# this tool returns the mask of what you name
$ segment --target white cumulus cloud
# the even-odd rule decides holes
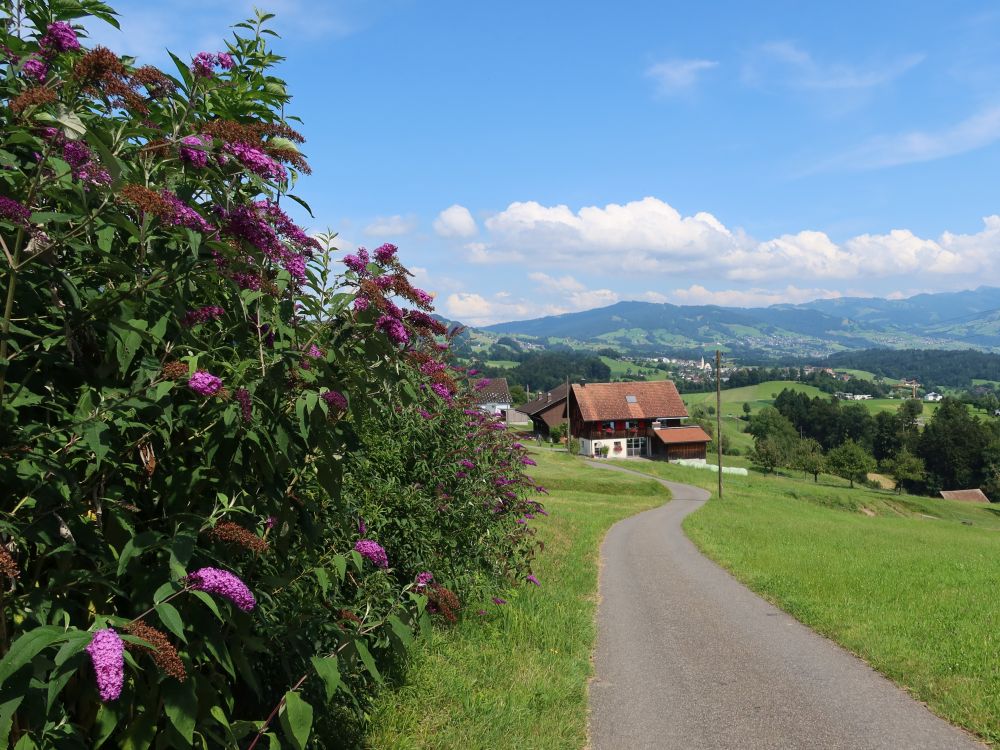
[[[415,217],[405,217],[399,214],[383,217],[377,217],[363,229],[366,235],[378,237],[381,236],[388,237],[406,235],[416,229],[418,223]]]
[[[474,236],[478,230],[475,220],[466,207],[456,204],[441,211],[435,220],[433,226],[437,234],[443,237],[454,237],[465,238]]]

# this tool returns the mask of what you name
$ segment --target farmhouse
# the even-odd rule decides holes
[[[548,435],[551,428],[566,421],[566,408],[568,388],[566,384],[561,384],[550,391],[541,393],[537,398],[523,405],[519,410],[531,419],[534,432],[544,436]]]
[[[477,407],[489,414],[503,414],[513,405],[506,378],[494,378],[492,379],[481,379],[473,382],[472,398]]]
[[[608,457],[621,458],[643,456],[668,459],[706,459],[706,447],[711,438],[700,426],[682,424],[689,415],[674,384],[668,381],[572,384],[568,398],[571,435],[580,440],[580,452],[584,455],[599,455],[606,446]]]
[[[938,402],[943,399],[943,395],[939,393],[935,392],[929,392],[924,396],[924,400],[928,402]]]

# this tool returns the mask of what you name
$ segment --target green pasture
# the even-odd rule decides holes
[[[438,631],[415,653],[402,688],[385,692],[370,715],[368,747],[380,749],[429,748],[467,750],[506,748],[536,748],[578,750],[586,745],[587,683],[592,672],[591,657],[596,635],[595,616],[599,545],[608,528],[616,521],[668,501],[669,493],[653,480],[593,469],[562,451],[542,449],[531,453],[538,464],[534,477],[551,492],[544,500],[551,515],[532,522],[545,546],[533,567],[542,587],[524,585],[503,596],[509,603],[503,606],[473,602],[465,603],[464,617],[456,627]]]

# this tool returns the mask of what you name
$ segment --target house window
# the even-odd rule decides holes
[[[637,399],[635,395],[626,395],[626,402],[632,404],[633,404],[637,403]]]
[[[643,456],[646,452],[646,437],[639,437],[637,438],[627,438],[627,456]]]
[[[636,420],[625,420],[625,430],[631,430],[639,428],[639,422]]]
[[[603,421],[601,424],[601,428],[603,432],[611,433],[614,432],[614,421]]]

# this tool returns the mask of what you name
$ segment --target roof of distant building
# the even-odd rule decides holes
[[[472,384],[473,385],[472,396],[473,402],[477,404],[500,403],[510,404],[512,401],[508,385],[506,378],[499,378],[473,380]],[[479,389],[475,386],[484,381],[488,381],[486,385]]]
[[[710,442],[712,438],[700,426],[692,425],[692,426],[658,429],[654,431],[655,436],[665,444],[679,444],[700,442],[705,443]]]
[[[564,383],[551,390],[546,392],[542,392],[539,396],[520,407],[519,411],[531,416],[566,398],[568,390],[567,385]]]
[[[578,404],[584,421],[600,421],[626,419],[687,418],[688,413],[673,382],[663,381],[580,384],[572,384],[572,393]]]
[[[989,503],[989,498],[983,493],[981,489],[969,489],[967,490],[945,491],[940,491],[940,495],[945,499],[962,501],[966,502]]]

